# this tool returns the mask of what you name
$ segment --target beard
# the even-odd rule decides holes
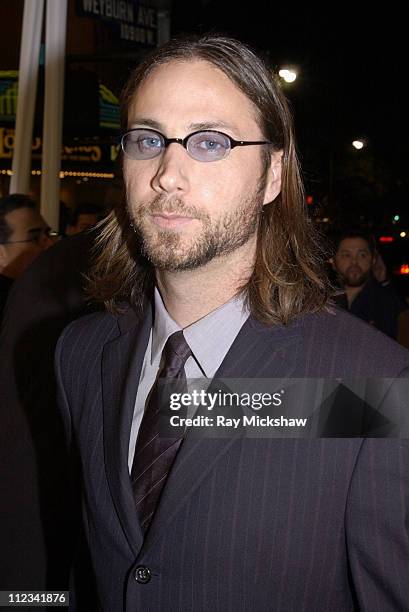
[[[350,287],[354,288],[363,286],[368,280],[371,274],[370,270],[364,272],[360,267],[355,267],[353,268],[349,268],[341,275],[341,279],[344,286]]]
[[[263,204],[264,185],[262,185],[255,194],[241,202],[239,206],[233,211],[226,212],[213,219],[207,214],[192,206],[187,205],[180,199],[169,199],[159,196],[148,203],[137,203],[133,205],[130,211],[135,231],[139,236],[142,253],[153,265],[156,269],[168,271],[182,271],[193,270],[203,266],[215,258],[231,253],[245,244],[254,236],[257,231]],[[151,214],[174,213],[190,217],[198,221],[201,226],[192,238],[187,242],[182,227],[180,231],[168,229],[154,228],[149,218]]]

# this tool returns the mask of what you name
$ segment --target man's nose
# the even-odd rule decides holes
[[[188,173],[189,175],[189,167],[191,160],[183,146],[178,143],[170,143],[161,155],[158,169],[152,181],[152,188],[159,193],[175,194],[183,192],[187,190],[189,186]]]

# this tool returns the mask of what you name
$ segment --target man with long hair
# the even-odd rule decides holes
[[[217,380],[400,376],[409,365],[409,353],[385,337],[332,306],[317,239],[306,214],[291,118],[287,104],[268,67],[242,43],[219,35],[171,41],[138,65],[124,90],[122,143],[126,204],[115,209],[102,226],[88,283],[91,295],[106,305],[106,312],[85,317],[66,328],[57,347],[56,366],[67,437],[83,486],[84,538],[80,549],[88,551],[96,588],[95,607],[105,611],[304,610],[403,610],[409,606],[409,588],[404,565],[409,553],[405,519],[408,499],[408,446],[395,440],[247,437],[241,432],[212,437],[191,435],[194,415],[205,418],[201,407],[183,417],[182,433],[164,435],[158,424],[169,396],[163,380],[176,384],[179,398],[186,398],[190,379]],[[71,605],[81,610],[81,596]],[[292,408],[283,401],[282,413]],[[281,390],[274,397],[281,403]]]

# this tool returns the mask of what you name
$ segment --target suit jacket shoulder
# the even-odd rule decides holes
[[[370,325],[342,310],[337,308],[333,308],[329,311],[308,315],[300,318],[299,323],[301,329],[302,343],[305,360],[304,366],[309,376],[386,377],[394,377],[399,375],[405,368],[409,367],[409,351],[387,336]]]
[[[120,335],[126,329],[126,322],[131,329],[138,322],[134,313],[130,308],[124,315],[116,315],[106,312],[98,312],[83,316],[69,324],[63,331],[58,340],[55,355],[55,368],[59,391],[59,400],[61,404],[61,393],[63,389],[70,394],[71,402],[66,401],[67,406],[71,404],[82,404],[81,400],[84,391],[88,384],[92,383],[96,388],[100,383],[101,362],[104,347]]]
[[[106,311],[93,313],[80,317],[64,328],[57,345],[57,354],[64,353],[64,365],[68,365],[67,360],[74,358],[76,362],[76,368],[80,364],[85,362],[91,357],[95,358],[103,349],[106,344],[118,336],[135,330],[139,323],[146,316],[145,312],[139,319],[134,310],[129,305],[125,305],[122,312],[118,314],[113,314]]]
[[[110,338],[115,336],[118,332],[118,317],[110,313],[104,311],[90,314],[80,317],[65,327],[57,342],[59,346],[64,345],[64,349],[68,349],[77,350],[82,352],[89,345],[97,349],[98,346],[102,347]]]

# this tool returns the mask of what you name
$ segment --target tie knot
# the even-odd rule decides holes
[[[169,366],[173,361],[178,360],[180,365],[183,366],[187,360],[192,354],[191,350],[183,335],[183,331],[179,331],[172,334],[168,339],[166,343],[164,348],[164,352],[165,364]]]

